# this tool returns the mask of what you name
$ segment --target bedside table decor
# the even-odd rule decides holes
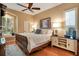
[[[58,35],[58,29],[62,28],[61,27],[61,23],[59,22],[53,22],[52,24],[52,28],[54,28],[53,31],[53,35],[56,36]]]

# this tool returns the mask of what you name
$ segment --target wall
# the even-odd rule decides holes
[[[24,21],[26,21],[30,23],[33,23],[33,16],[31,15],[27,15],[29,14],[19,12],[14,10],[8,9],[7,8],[7,12],[11,13],[17,16],[18,18],[18,32],[24,32]],[[29,30],[30,32],[31,26],[30,24]]]
[[[57,20],[58,21],[59,19],[62,25],[62,30],[63,28],[64,30],[65,24],[64,21],[65,23],[64,16],[64,12],[69,9],[74,8],[78,8],[79,6],[79,4],[78,3],[74,4],[76,3],[72,4],[74,3],[67,4],[69,3],[65,4],[67,3],[63,4],[62,4],[54,8],[52,8],[43,12],[41,12],[41,13],[34,16],[34,21],[37,25],[38,23],[38,27],[39,27],[39,23],[41,19],[49,17],[51,17],[51,22],[56,21]],[[60,35],[62,33],[64,34],[64,31],[63,29],[63,33],[62,31],[60,31]]]
[[[16,15],[17,17],[18,15],[18,32],[24,32],[24,21],[28,21],[31,25],[30,26],[30,30],[29,28],[30,32],[32,29],[32,25],[37,25],[39,28],[39,23],[41,19],[49,17],[51,17],[51,22],[58,20],[57,21],[59,20],[60,21],[62,25],[62,29],[64,29],[65,26],[64,21],[65,23],[64,16],[64,12],[69,9],[74,8],[78,8],[79,6],[79,4],[77,3],[72,4],[74,3],[67,4],[69,3],[65,4],[67,3],[63,4],[62,4],[58,6],[45,11],[35,15],[34,16],[26,14],[27,13],[22,13],[14,10],[8,9],[7,10],[7,11],[12,13]],[[62,33],[64,32],[59,32]]]

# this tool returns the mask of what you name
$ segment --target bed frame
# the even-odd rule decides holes
[[[27,37],[17,34],[15,34],[16,38],[16,43],[27,56],[28,54],[28,56],[37,51],[41,49],[42,49],[50,44],[50,42],[47,42],[47,43],[40,46],[33,49],[31,49],[33,50],[29,53],[27,49],[28,42]]]

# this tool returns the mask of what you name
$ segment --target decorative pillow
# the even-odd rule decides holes
[[[41,34],[41,29],[36,29],[35,33],[37,34]]]
[[[46,34],[52,35],[52,30],[48,30],[48,33]]]
[[[42,29],[42,34],[47,34],[48,30],[46,29]]]

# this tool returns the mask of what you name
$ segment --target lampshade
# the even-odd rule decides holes
[[[32,27],[33,29],[37,29],[37,25],[33,25]]]
[[[59,22],[54,22],[52,26],[55,28],[57,28],[61,27],[61,23]]]

